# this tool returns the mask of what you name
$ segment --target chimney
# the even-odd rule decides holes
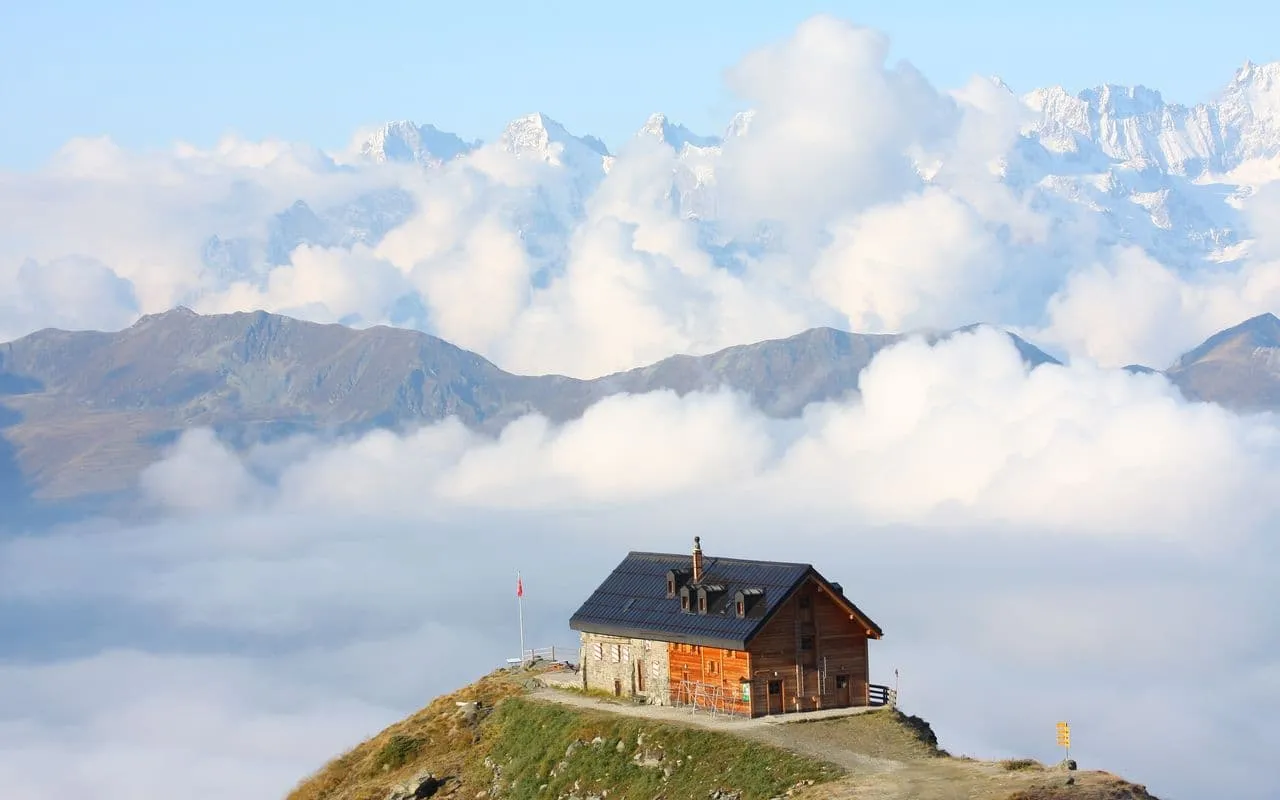
[[[695,536],[692,554],[692,583],[695,585],[701,583],[703,571],[703,556],[700,544],[700,537]]]

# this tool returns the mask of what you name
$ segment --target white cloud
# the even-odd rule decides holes
[[[564,622],[583,596],[627,549],[683,550],[694,533],[715,553],[810,560],[846,588],[888,632],[873,648],[873,676],[903,669],[907,708],[935,722],[948,747],[980,755],[1054,756],[1035,720],[1069,715],[1081,733],[1080,758],[1182,796],[1267,797],[1268,749],[1229,746],[1248,724],[1197,698],[1229,673],[1262,719],[1278,711],[1269,692],[1280,654],[1263,645],[1278,634],[1266,602],[1278,568],[1271,530],[1279,516],[1280,432],[1270,417],[1242,417],[1180,400],[1162,379],[1079,366],[1026,369],[1004,335],[983,328],[931,348],[912,340],[880,354],[864,376],[864,401],[812,408],[802,420],[768,420],[733,394],[615,396],[561,427],[525,417],[493,440],[450,421],[402,436],[380,431],[346,443],[303,442],[234,456],[202,434],[190,433],[146,477],[152,500],[170,511],[149,524],[87,524],[0,544],[0,601],[33,623],[67,609],[91,609],[115,619],[92,638],[73,618],[56,638],[86,650],[70,656],[34,637],[22,661],[7,666],[0,741],[21,742],[21,758],[0,758],[0,771],[38,795],[94,784],[102,797],[130,797],[150,790],[126,764],[168,760],[185,775],[220,772],[219,792],[274,796],[340,748],[502,661],[515,638],[511,573],[524,571],[532,642],[572,645]],[[1197,746],[1219,767],[1211,774],[1166,754]],[[78,769],[46,779],[36,769],[79,751]],[[1166,733],[1161,747],[1132,734],[1146,724]],[[1248,735],[1274,747],[1280,732],[1264,726]]]
[[[1018,137],[1028,110],[1002,87],[981,79],[945,96],[907,65],[887,66],[888,41],[878,33],[820,16],[730,70],[729,86],[756,110],[749,132],[687,160],[648,138],[626,144],[590,194],[559,168],[487,146],[430,173],[398,165],[338,167],[308,146],[227,138],[213,148],[130,154],[107,140],[73,140],[39,173],[0,175],[0,339],[46,326],[113,328],[181,302],[209,312],[264,308],[316,320],[369,324],[406,319],[513,370],[589,376],[828,324],[878,331],[987,322],[1018,326],[1073,356],[1073,365],[1028,371],[1004,337],[985,329],[932,348],[914,340],[881,354],[862,377],[862,401],[813,406],[799,420],[768,420],[735,394],[611,397],[562,427],[528,416],[488,439],[451,420],[401,436],[384,431],[337,443],[303,439],[235,454],[206,432],[190,431],[142,478],[149,522],[96,521],[0,542],[0,784],[19,795],[139,797],[196,785],[211,796],[274,796],[341,747],[501,661],[513,645],[509,573],[524,569],[535,640],[569,643],[564,618],[627,548],[682,549],[696,532],[714,549],[746,556],[810,559],[845,585],[890,633],[872,655],[877,679],[902,665],[908,701],[960,751],[1052,757],[1038,720],[1077,717],[1082,759],[1186,796],[1268,797],[1277,691],[1276,624],[1267,610],[1279,560],[1272,543],[1280,465],[1276,421],[1183,402],[1163,379],[1101,369],[1137,361],[1159,367],[1212,332],[1277,305],[1276,195],[1265,190],[1243,202],[1247,259],[1215,266],[1168,253],[1146,212],[1126,199],[1096,210],[1117,179],[1052,160]],[[300,200],[337,227],[271,237],[276,216]],[[692,221],[675,213],[684,192],[721,215]],[[245,262],[211,263],[204,250],[215,236]],[[412,212],[385,197],[392,187],[413,197]],[[1216,766],[1211,774],[1172,753],[1188,752]],[[285,264],[264,261],[273,246],[287,250]]]

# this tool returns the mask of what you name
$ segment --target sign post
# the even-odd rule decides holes
[[[1057,744],[1066,749],[1066,760],[1070,761],[1070,727],[1068,722],[1064,721],[1057,722]]]

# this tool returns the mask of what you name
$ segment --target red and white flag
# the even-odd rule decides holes
[[[517,587],[517,597],[520,598],[523,596],[523,588],[522,579],[518,574]]]

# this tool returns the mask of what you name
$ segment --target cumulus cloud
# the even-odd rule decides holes
[[[753,110],[750,123],[715,148],[677,151],[649,135],[624,144],[596,172],[585,155],[566,167],[495,141],[433,170],[394,164],[340,163],[306,145],[226,137],[207,151],[181,143],[169,152],[130,153],[104,139],[73,140],[39,173],[0,175],[0,303],[24,312],[8,316],[3,334],[14,336],[47,325],[117,325],[180,303],[209,312],[262,308],[326,322],[416,325],[520,372],[556,372],[584,377],[635,367],[677,352],[701,353],[823,324],[876,332],[987,321],[1033,331],[1068,354],[1108,364],[1142,361],[1161,364],[1208,334],[1274,304],[1275,272],[1267,238],[1276,203],[1265,190],[1236,204],[1190,209],[1210,236],[1221,227],[1245,238],[1230,261],[1188,271],[1185,256],[1166,257],[1182,235],[1160,217],[1212,195],[1184,181],[1164,201],[1128,172],[1079,176],[1081,164],[1048,153],[1023,135],[1036,116],[1007,86],[979,77],[949,94],[933,88],[909,63],[889,65],[884,34],[823,15],[805,22],[789,37],[749,54],[727,73],[728,86]],[[102,279],[115,282],[93,313],[79,314],[76,293]],[[71,257],[100,266],[87,283],[61,267]],[[1111,197],[1106,186],[1136,187],[1132,199]],[[21,269],[44,277],[18,280]]]
[[[235,452],[207,431],[188,431],[140,480],[144,504],[129,521],[97,519],[0,542],[0,781],[21,796],[147,797],[183,784],[216,796],[276,796],[329,755],[509,656],[515,640],[510,573],[524,570],[533,640],[571,645],[564,623],[578,601],[628,548],[683,549],[692,534],[733,555],[811,560],[850,590],[890,634],[872,650],[875,677],[902,666],[907,707],[931,719],[954,751],[1053,758],[1043,727],[1066,715],[1077,721],[1079,757],[1188,797],[1268,797],[1280,657],[1268,604],[1274,580],[1280,447],[1275,419],[1185,403],[1163,378],[1105,369],[1134,361],[1160,367],[1210,333],[1277,305],[1276,194],[1265,187],[1226,216],[1241,240],[1211,257],[1168,255],[1181,234],[1126,198],[1109,210],[1119,180],[1025,139],[1029,109],[1005,87],[984,79],[942,94],[908,64],[889,66],[883,34],[820,16],[729,70],[728,83],[755,115],[718,148],[678,152],[651,137],[626,143],[589,179],[492,143],[436,169],[335,162],[305,145],[226,138],[214,147],[132,154],[104,139],[72,141],[40,172],[0,175],[0,339],[48,326],[113,328],[181,302],[208,313],[262,308],[325,322],[414,324],[517,370],[589,376],[828,324],[873,332],[987,322],[1019,327],[1070,356],[1070,365],[1027,369],[1004,336],[985,328],[931,348],[914,339],[879,355],[863,376],[858,400],[811,406],[799,420],[770,420],[733,393],[610,397],[564,426],[527,416],[490,438],[450,420],[409,433],[376,432],[344,442],[301,439]]]

